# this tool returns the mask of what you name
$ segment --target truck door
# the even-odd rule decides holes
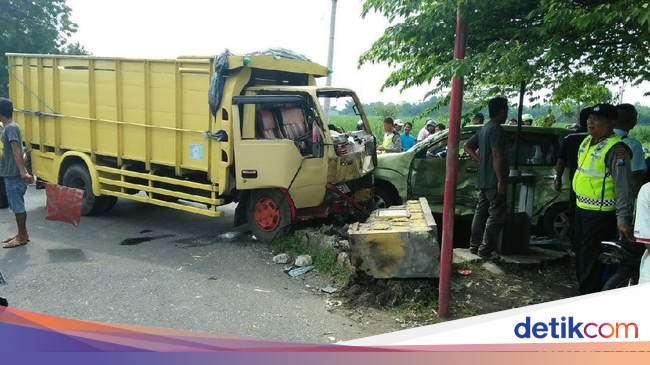
[[[313,132],[316,127],[317,140],[323,141],[322,123],[305,97],[294,95],[261,95],[257,96],[241,96],[233,98],[233,121],[241,125],[241,135],[235,137],[235,169],[237,190],[251,190],[269,188],[287,188],[297,208],[317,206],[322,203],[325,193],[327,178],[327,161],[322,142],[313,143]]]

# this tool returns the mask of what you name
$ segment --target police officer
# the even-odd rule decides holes
[[[633,191],[631,184],[631,150],[613,130],[618,113],[616,108],[609,104],[597,104],[590,112],[587,124],[588,135],[581,144],[578,153],[578,166],[573,179],[573,186],[576,196],[575,230],[574,235],[576,251],[576,268],[580,294],[597,293],[601,288],[602,267],[598,259],[601,241],[613,238],[618,230],[621,237],[633,241],[632,216]]]
[[[377,147],[377,151],[384,153],[394,153],[403,151],[401,143],[401,138],[399,133],[395,130],[394,126],[394,122],[392,118],[389,117],[384,120],[383,125],[385,134],[384,135],[383,143]]]

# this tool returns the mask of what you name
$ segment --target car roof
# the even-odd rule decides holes
[[[538,134],[553,134],[559,136],[565,136],[575,132],[574,131],[566,129],[567,128],[551,127],[523,126],[522,124],[521,129],[522,132],[527,134],[531,133]],[[484,125],[467,125],[462,128],[462,131],[465,132],[475,131],[481,128]],[[511,125],[502,125],[504,131],[509,132],[517,132],[517,126]]]

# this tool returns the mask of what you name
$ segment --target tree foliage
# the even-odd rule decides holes
[[[1,0],[0,5],[0,13],[2,17],[2,30],[0,30],[0,96],[7,96],[8,74],[6,53],[61,53],[66,44],[68,39],[77,29],[77,25],[70,20],[71,10],[67,5],[65,0]]]
[[[454,75],[465,76],[466,87],[471,92],[481,91],[487,96],[502,94],[512,96],[518,92],[521,82],[526,82],[529,94],[543,89],[560,90],[564,97],[575,99],[590,93],[586,89],[599,85],[608,85],[624,80],[634,86],[650,78],[650,5],[648,1],[630,0],[380,0],[365,0],[363,14],[378,12],[387,18],[392,24],[360,59],[360,65],[369,62],[385,62],[397,68],[385,82],[384,87],[398,86],[402,89],[432,83],[429,95],[439,93],[450,84]],[[453,60],[457,5],[468,22],[468,42],[467,55],[464,60]],[[588,80],[587,84],[571,82],[578,73]]]
[[[384,103],[377,105],[373,106],[372,110],[375,115],[379,116],[383,119],[389,118],[397,119],[401,112],[401,107],[398,105],[393,103],[383,104]]]
[[[60,51],[62,54],[71,55],[90,55],[91,53],[82,45],[78,42],[74,43],[70,43],[63,47]]]

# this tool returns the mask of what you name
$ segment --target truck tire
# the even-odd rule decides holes
[[[5,188],[4,181],[0,176],[0,209],[4,209],[8,208],[8,201]]]
[[[292,218],[290,205],[283,193],[279,190],[275,189],[260,189],[252,192],[250,197],[249,204],[247,211],[247,221],[252,232],[261,242],[270,243],[276,238],[280,238],[286,235],[290,228]]]
[[[107,198],[114,198],[112,197],[101,196],[99,197],[95,196],[92,190],[92,181],[88,169],[83,165],[78,163],[70,165],[63,175],[62,184],[64,186],[80,189],[85,191],[82,204],[82,210],[81,214],[84,216],[90,216],[99,214],[105,206]]]
[[[545,214],[543,220],[543,225],[544,235],[549,238],[567,240],[569,239],[569,227],[571,223],[569,215],[569,207],[568,203],[559,203],[550,207]]]
[[[101,214],[106,213],[113,209],[113,208],[117,202],[118,198],[117,197],[109,196],[101,196],[103,197],[99,197],[103,200],[103,204],[102,206],[98,212],[98,214]]]

